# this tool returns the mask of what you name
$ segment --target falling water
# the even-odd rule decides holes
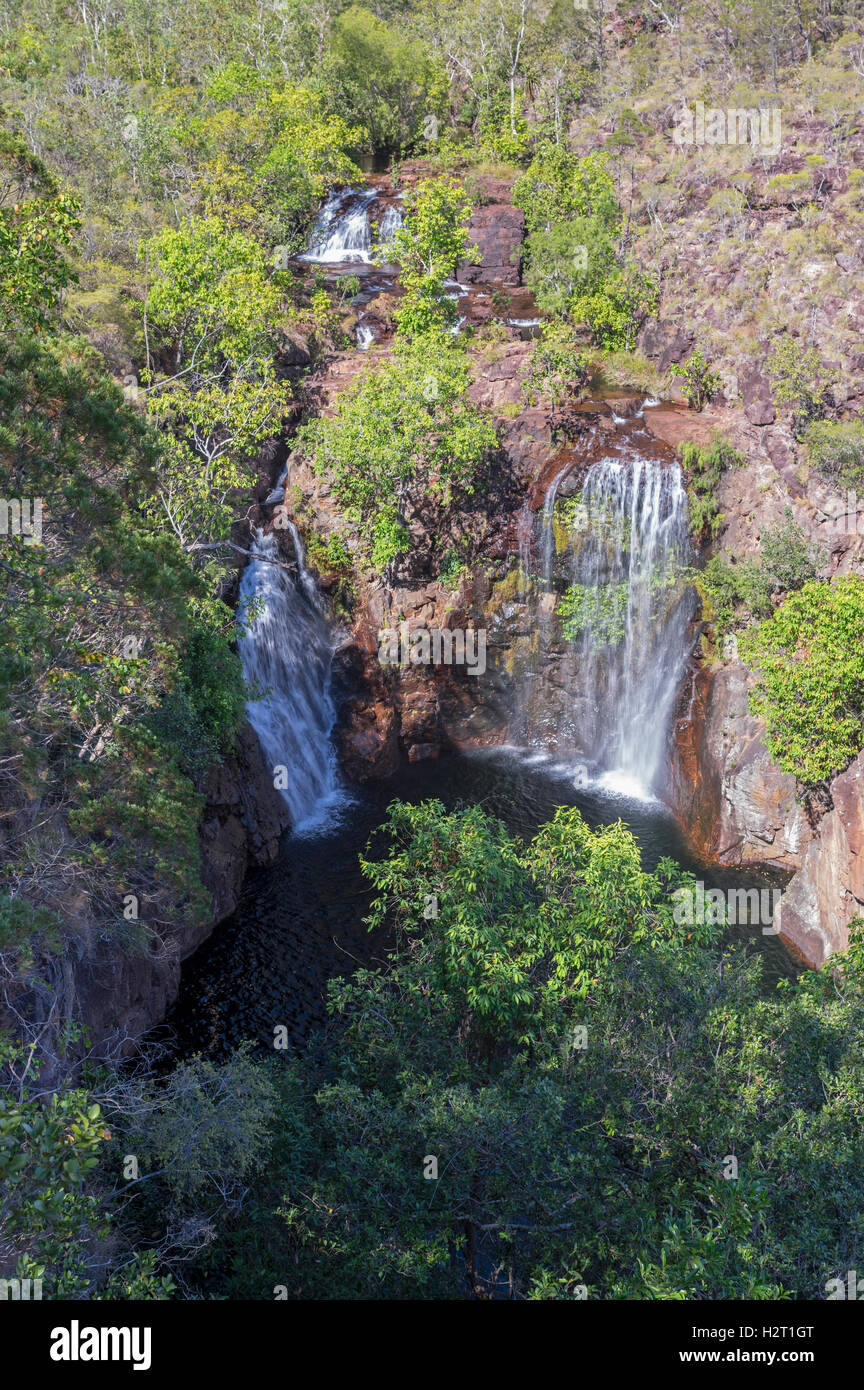
[[[686,494],[678,464],[639,457],[605,458],[592,465],[585,478],[573,541],[566,632],[573,644],[574,665],[583,695],[577,733],[582,749],[601,772],[607,786],[648,793],[655,784],[662,765],[673,704],[686,657],[693,600],[682,573],[690,557]],[[551,514],[544,510],[545,529],[551,529]]]
[[[393,204],[389,204],[384,210],[377,227],[377,254],[380,259],[386,251],[396,232],[403,225],[403,218],[401,210]]]
[[[376,190],[347,188],[330,193],[319,212],[312,229],[309,250],[300,258],[307,261],[328,264],[352,263],[371,264],[371,230],[368,209],[377,196]]]
[[[312,229],[308,251],[299,258],[311,263],[340,264],[350,263],[370,265],[385,251],[395,232],[402,224],[402,212],[395,205],[389,204],[384,208],[377,223],[374,258],[372,224],[375,220],[373,206],[380,196],[376,189],[345,188],[330,193],[319,211]]]
[[[248,719],[257,733],[267,766],[273,771],[284,766],[286,786],[278,788],[288,804],[294,832],[323,824],[329,812],[344,800],[331,735],[335,720],[335,709],[330,691],[331,637],[313,576],[306,570],[302,544],[293,523],[288,523],[294,539],[298,572],[296,580],[278,561],[280,557],[274,536],[258,531],[252,546],[253,559],[248,564],[241,581],[238,609],[244,626],[237,640],[246,681],[260,697],[247,703]]]

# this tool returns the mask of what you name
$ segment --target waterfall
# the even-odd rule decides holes
[[[403,218],[401,210],[391,203],[385,209],[377,226],[377,244],[376,248],[378,257],[380,259],[392,240],[395,233],[403,224]]]
[[[580,776],[606,789],[640,797],[653,795],[663,769],[674,702],[686,661],[694,599],[685,571],[691,559],[686,494],[677,462],[644,456],[630,445],[617,454],[605,454],[587,468],[580,494],[562,486],[575,469],[572,453],[549,481],[532,529],[526,512],[518,526],[520,569],[532,571],[524,598],[528,623],[517,667],[517,703],[513,731],[518,741],[579,759]],[[586,433],[585,451],[596,456],[596,433]]]
[[[648,794],[655,785],[664,760],[669,723],[688,648],[688,631],[694,600],[682,572],[690,559],[686,493],[678,464],[638,456],[601,459],[589,468],[574,518],[571,546],[570,586],[561,605],[565,634],[572,643],[579,684],[585,694],[576,731],[583,751],[602,774],[600,781],[612,788]],[[544,509],[544,528],[551,531],[551,510]]]
[[[331,638],[313,576],[307,571],[299,535],[290,521],[298,568],[297,579],[273,560],[280,559],[274,536],[258,530],[252,544],[252,558],[243,573],[238,604],[238,647],[246,680],[257,697],[247,703],[248,719],[257,734],[268,770],[284,767],[286,785],[279,788],[289,807],[293,830],[308,830],[322,824],[334,807],[344,800],[331,735],[336,715],[330,690]]]
[[[372,206],[380,196],[376,189],[345,188],[330,193],[319,211],[312,228],[309,247],[300,259],[309,262],[327,264],[373,264]],[[375,256],[379,259],[397,228],[402,225],[402,212],[392,204],[388,204],[382,212],[375,239]]]
[[[329,194],[318,214],[312,229],[309,249],[300,259],[310,262],[329,264],[352,263],[371,264],[371,231],[369,217],[369,207],[377,195],[375,190],[347,188]]]

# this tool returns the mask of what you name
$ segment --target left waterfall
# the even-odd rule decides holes
[[[258,530],[251,546],[252,556],[242,576],[238,604],[238,647],[247,684],[256,696],[247,705],[248,718],[259,738],[264,758],[275,784],[288,803],[294,833],[324,826],[332,812],[345,800],[332,740],[336,713],[331,691],[332,637],[312,575],[306,570],[302,548],[296,535],[297,578],[276,562],[281,559],[274,536]]]

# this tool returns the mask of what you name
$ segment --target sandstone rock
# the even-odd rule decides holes
[[[480,251],[479,261],[460,264],[456,278],[463,284],[487,282],[509,287],[519,286],[521,282],[521,250],[524,233],[524,212],[508,203],[495,201],[475,209],[469,225],[469,233]]]
[[[732,865],[761,863],[788,869],[800,868],[812,831],[803,807],[796,798],[797,786],[794,776],[782,772],[773,762],[762,740],[763,724],[750,715],[747,702],[748,670],[738,661],[717,667],[701,667],[694,676],[676,727],[676,755],[671,775],[672,803],[681,825],[698,854]]]
[[[695,333],[667,320],[650,319],[641,329],[637,338],[637,345],[647,357],[655,361],[660,372],[666,372],[673,363],[680,363],[691,353],[695,340]]]
[[[753,365],[749,370],[742,372],[739,376],[739,390],[745,409],[745,414],[750,423],[761,426],[772,424],[776,418],[776,409],[773,402],[770,385],[757,366]]]
[[[810,841],[800,870],[792,878],[781,899],[781,934],[791,941],[810,966],[820,966],[832,954],[848,946],[848,926],[851,919],[864,911],[864,754],[860,756],[830,784],[834,807],[819,823],[818,834]]]

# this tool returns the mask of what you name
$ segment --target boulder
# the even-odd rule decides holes
[[[521,251],[524,234],[524,213],[507,202],[493,201],[475,209],[469,225],[469,233],[479,252],[479,260],[460,264],[457,273],[457,280],[462,284],[488,283],[517,288],[521,282]]]

